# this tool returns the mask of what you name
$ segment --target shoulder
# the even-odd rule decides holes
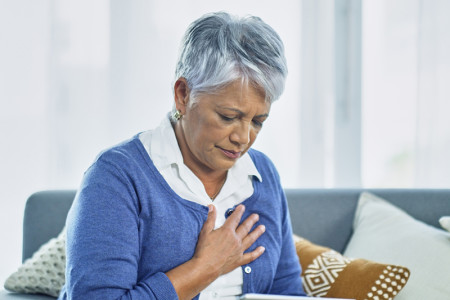
[[[143,188],[146,182],[154,181],[153,173],[150,167],[152,161],[147,157],[145,159],[145,150],[139,140],[136,136],[101,152],[85,172],[79,188],[79,193],[88,198],[95,194],[98,199],[109,193],[124,199],[133,199],[134,204],[139,202],[137,191]]]
[[[248,150],[248,153],[252,159],[255,164],[255,165],[260,164],[265,164],[274,167],[274,166],[271,160],[267,155],[260,151],[252,148]]]
[[[117,176],[130,179],[135,177],[144,172],[145,170],[151,162],[143,147],[137,135],[134,137],[124,141],[116,145],[104,150],[98,154],[94,161],[86,171],[85,176],[92,178],[92,176],[96,177],[99,179],[104,180],[111,176],[115,177]]]
[[[143,154],[143,150],[145,151],[137,135],[132,138],[124,141],[118,144],[104,150],[98,154],[94,162],[94,164],[101,162],[104,163],[110,163],[116,165],[126,165],[134,162],[143,160],[145,157]]]
[[[269,157],[260,151],[253,149],[249,149],[248,153],[250,156],[258,171],[259,172],[260,172],[263,177],[266,177],[267,175],[271,175],[276,177],[277,181],[279,180],[279,175],[277,170],[275,166]]]

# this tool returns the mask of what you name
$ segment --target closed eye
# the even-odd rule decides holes
[[[225,121],[228,122],[230,122],[234,120],[234,117],[228,117],[224,115],[220,114],[219,113],[220,118]]]
[[[255,126],[260,127],[264,126],[262,125],[264,124],[260,121],[256,120],[252,120],[252,122],[253,122]]]

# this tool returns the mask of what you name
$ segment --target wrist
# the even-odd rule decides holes
[[[178,295],[179,299],[192,299],[216,279],[220,274],[218,267],[209,265],[200,259],[195,257],[190,260],[165,273],[172,283]]]
[[[190,266],[200,278],[202,278],[205,280],[209,281],[208,285],[213,281],[218,278],[221,274],[221,270],[217,264],[212,264],[202,259],[197,257],[193,257],[189,262]]]

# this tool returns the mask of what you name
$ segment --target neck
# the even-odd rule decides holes
[[[212,189],[212,191],[209,191],[207,186],[204,183],[205,189],[206,191],[211,200],[214,200],[217,196],[221,190],[224,185],[226,180],[227,174],[225,174],[224,178],[220,181],[222,182],[217,185],[211,185],[213,186],[209,189]]]

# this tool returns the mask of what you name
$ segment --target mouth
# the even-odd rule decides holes
[[[227,157],[231,159],[235,159],[239,158],[242,152],[240,151],[227,150],[222,148],[218,147],[222,152]]]

